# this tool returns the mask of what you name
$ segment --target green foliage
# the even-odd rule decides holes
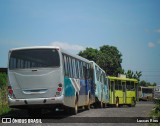
[[[125,74],[127,78],[134,78],[138,80],[139,82],[140,80],[141,75],[142,77],[142,72],[140,71],[138,72],[137,70],[135,73],[131,70],[127,70],[129,71],[122,73]]]
[[[97,64],[98,64],[105,70],[107,74],[113,76],[117,76],[120,72],[122,68],[121,66],[122,60],[122,55],[116,47],[107,45],[103,45],[105,46],[100,47],[99,55],[98,56],[99,60],[97,60]]]
[[[158,99],[157,101],[156,99],[155,106],[150,113],[150,117],[154,119],[155,118],[156,119],[160,118],[160,99]],[[152,123],[148,126],[159,126],[159,123]]]
[[[12,110],[11,109],[11,108],[8,107],[8,105],[4,105],[6,106],[1,107],[3,106],[0,106],[0,115],[2,115],[7,113]]]
[[[4,88],[2,87],[6,86],[7,80],[7,74],[5,73],[0,73],[0,88]]]
[[[86,50],[82,51],[80,51],[78,55],[83,57],[89,60],[96,62],[97,61],[97,57],[96,59],[98,52],[98,50],[96,49],[90,48],[86,48]]]
[[[155,86],[158,85],[154,82],[155,83],[146,82],[145,80],[141,80],[143,81],[140,81],[139,85],[142,86]]]
[[[122,61],[122,55],[116,47],[107,45],[103,45],[105,46],[101,46],[99,50],[91,48],[85,48],[87,49],[78,53],[80,54],[77,54],[89,60],[95,61],[102,69],[104,69],[107,74],[108,75],[113,76],[117,76],[120,71],[122,71],[121,65]]]
[[[7,83],[6,85],[7,81],[7,74],[5,73],[0,73],[0,115],[3,114],[4,114],[10,111],[9,106],[8,108],[7,95]]]

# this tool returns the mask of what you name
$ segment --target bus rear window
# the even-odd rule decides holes
[[[20,50],[12,51],[9,62],[9,69],[22,69],[33,68],[37,68],[54,67],[59,67],[60,65],[60,60],[58,52],[56,49],[28,49],[24,50]]]

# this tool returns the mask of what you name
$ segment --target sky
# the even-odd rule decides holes
[[[142,75],[141,79],[152,83],[155,82],[160,85],[160,6],[160,0],[0,0],[0,67],[7,67],[9,49],[14,48],[30,46],[49,46],[47,45],[59,46],[71,52],[76,54],[87,47],[98,48],[104,45],[108,45],[115,46],[122,54],[122,68],[126,70],[142,71]]]

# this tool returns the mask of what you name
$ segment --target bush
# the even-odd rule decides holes
[[[11,107],[10,109],[8,105],[7,105],[2,106],[4,107],[0,106],[0,115],[7,114],[10,110],[11,112]]]
[[[0,73],[0,114],[3,114],[9,112],[10,110],[8,106],[7,93],[8,89],[7,91],[7,74],[3,73]]]
[[[1,89],[6,86],[7,82],[7,74],[5,73],[0,73],[0,87]]]

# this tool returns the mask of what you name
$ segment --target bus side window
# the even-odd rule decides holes
[[[120,80],[118,80],[119,91],[120,90],[122,90],[122,85]]]
[[[85,62],[83,65],[83,70],[84,78],[86,81],[87,77],[87,70]]]
[[[113,93],[114,87],[114,81],[110,81],[111,83],[110,82],[111,86],[111,90]]]
[[[87,64],[87,78],[90,79],[91,79],[91,74],[90,76],[91,72],[90,74],[91,67],[90,69],[90,64]]]
[[[116,81],[115,79],[115,90],[119,90],[118,83],[117,79]]]
[[[64,67],[63,65],[64,69],[63,67],[64,71],[64,75],[66,76],[69,76],[67,63],[67,59],[66,55],[63,55],[63,63]]]
[[[135,86],[133,81],[131,81],[130,85],[130,89],[133,90],[135,89]]]
[[[127,90],[130,90],[131,89],[130,85],[130,81],[126,81],[126,86]]]
[[[122,82],[123,92],[127,91],[126,90],[126,83],[124,82]]]
[[[77,60],[77,68],[78,72],[77,70],[78,76],[78,78],[82,78],[80,76],[81,71],[80,73],[80,62],[81,61]]]

